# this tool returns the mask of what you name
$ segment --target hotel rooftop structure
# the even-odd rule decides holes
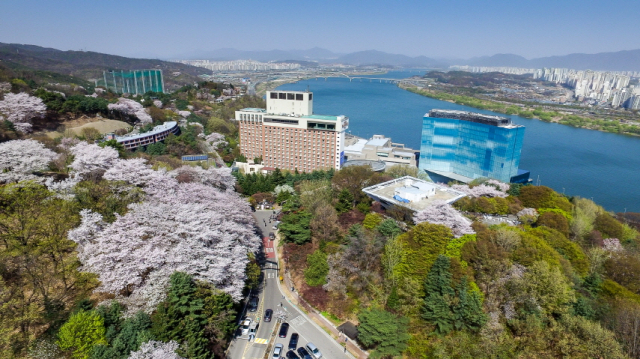
[[[240,144],[240,151],[249,160],[261,157],[263,166],[303,172],[310,172],[314,170],[340,169],[344,161],[344,153],[345,131],[348,127],[349,119],[344,116],[318,115],[313,113],[313,93],[296,91],[267,91],[266,109],[254,108],[246,108],[235,112],[236,120],[239,124]]]

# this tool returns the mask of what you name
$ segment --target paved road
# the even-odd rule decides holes
[[[263,359],[268,342],[277,325],[276,315],[281,312],[290,326],[286,339],[276,337],[276,343],[282,343],[286,349],[292,333],[296,332],[300,335],[298,347],[303,346],[309,341],[315,344],[323,354],[323,358],[330,359],[349,359],[353,357],[344,353],[344,348],[331,338],[327,333],[314,323],[310,322],[305,315],[285,299],[279,285],[279,270],[277,266],[276,251],[273,246],[274,242],[269,240],[263,240],[264,250],[263,282],[257,293],[260,299],[258,309],[255,313],[248,312],[247,316],[256,320],[259,316],[260,323],[254,343],[249,342],[246,337],[237,337],[232,342],[226,358],[239,359]],[[264,237],[268,237],[269,232],[276,232],[272,229],[273,221],[269,224],[269,218],[274,211],[256,211],[254,215]],[[263,322],[262,318],[266,309],[273,309],[275,318],[270,322]]]

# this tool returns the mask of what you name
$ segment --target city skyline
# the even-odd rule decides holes
[[[164,0],[158,1],[89,3],[71,0],[44,2],[26,0],[20,2],[0,4],[0,12],[13,15],[0,22],[0,37],[3,42],[30,44],[67,50],[84,50],[136,57],[179,58],[189,53],[227,48],[258,51],[321,48],[340,53],[347,53],[374,49],[390,53],[439,58],[470,58],[510,52],[528,58],[579,53],[600,53],[640,48],[640,39],[625,34],[640,33],[640,23],[633,18],[640,11],[640,3],[626,0],[597,3],[570,1],[559,3],[545,0],[531,3],[500,1],[478,2],[403,2],[401,6],[382,1],[369,2],[366,8],[354,1],[341,2],[331,1],[318,4],[301,4],[294,6],[249,1],[219,4],[196,0],[177,5]]]

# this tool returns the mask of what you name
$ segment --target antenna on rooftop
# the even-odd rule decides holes
[[[306,93],[307,92],[309,92],[309,85],[307,85]]]

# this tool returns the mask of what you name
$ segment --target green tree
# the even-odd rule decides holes
[[[358,340],[366,347],[375,349],[370,354],[370,358],[381,358],[398,357],[406,349],[408,341],[410,337],[407,333],[408,319],[404,317],[399,317],[381,309],[368,309],[361,312],[358,316],[360,324],[358,328]]]
[[[166,154],[166,147],[164,143],[162,142],[157,142],[147,146],[146,153],[153,156],[154,155],[162,155]]]
[[[119,155],[122,159],[125,155],[125,149],[123,145],[115,140],[116,139],[110,139],[112,140],[105,141],[99,144],[100,147],[111,147],[117,150]]]
[[[446,334],[453,330],[466,330],[477,331],[483,326],[487,319],[483,312],[480,297],[476,291],[470,291],[467,278],[463,277],[455,291],[452,286],[451,259],[441,254],[432,267],[425,282],[426,295],[424,301],[423,318],[435,326],[435,332],[439,334]]]
[[[381,223],[383,219],[379,214],[375,213],[368,213],[365,217],[365,218],[363,222],[363,227],[369,229],[373,229]]]
[[[212,358],[212,354],[207,347],[208,342],[205,336],[204,330],[208,320],[204,314],[204,301],[196,296],[196,285],[188,274],[180,272],[176,272],[171,275],[170,282],[170,287],[167,294],[167,299],[159,305],[153,320],[152,332],[160,341],[168,341],[173,340],[184,345],[183,353],[178,354],[191,358],[205,359]]]
[[[94,311],[80,311],[70,317],[69,321],[62,326],[58,334],[58,345],[63,350],[71,350],[74,358],[83,359],[88,358],[91,351],[95,345],[107,344],[106,340],[104,322],[101,316]]]
[[[148,314],[139,311],[134,317],[128,318],[121,324],[121,328],[109,328],[107,329],[117,330],[117,332],[109,342],[109,345],[99,345],[94,348],[91,354],[91,359],[106,359],[127,358],[132,351],[137,351],[142,343],[155,339],[150,330],[152,325],[152,321]]]
[[[295,213],[291,213],[283,216],[282,221],[278,227],[281,234],[286,242],[292,242],[300,245],[309,242],[311,239],[311,232],[310,228],[311,214],[304,211],[300,211]]]
[[[309,286],[318,286],[326,284],[326,277],[329,271],[329,266],[327,260],[327,255],[320,250],[316,250],[315,252],[307,256],[307,268],[304,272],[305,280]]]
[[[397,237],[397,239],[402,245],[403,251],[401,261],[395,268],[395,273],[398,278],[410,277],[419,283],[423,282],[431,267],[440,254],[444,254],[447,245],[453,237],[449,228],[445,226],[424,222],[417,225],[407,232]]]
[[[249,261],[247,264],[245,272],[247,276],[246,285],[249,288],[253,289],[257,288],[260,282],[261,269],[253,253],[249,253],[248,256]]]
[[[346,189],[344,189],[340,191],[338,198],[338,202],[336,205],[336,210],[340,213],[345,213],[353,209],[353,205],[354,199],[353,195]]]
[[[395,220],[388,218],[379,223],[376,229],[379,232],[383,235],[389,238],[393,238],[403,232],[402,231]]]
[[[208,320],[204,328],[205,334],[209,341],[209,346],[217,357],[225,357],[224,352],[228,346],[229,341],[237,328],[236,321],[237,313],[234,307],[233,298],[228,294],[216,288],[212,285],[200,282],[195,296],[204,302],[203,313]]]

